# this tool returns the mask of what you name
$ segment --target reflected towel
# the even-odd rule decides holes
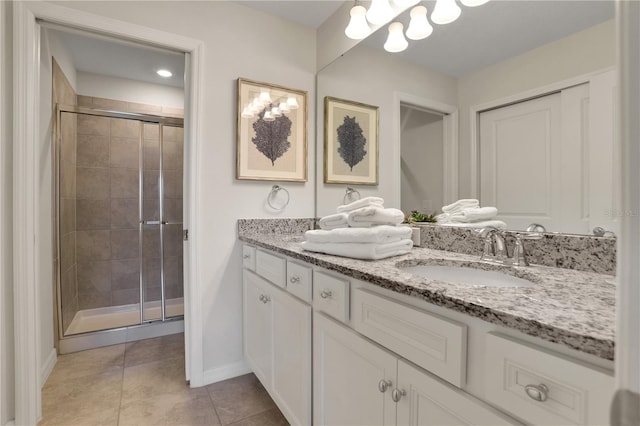
[[[389,243],[411,238],[412,232],[411,228],[404,226],[393,226],[383,225],[370,228],[346,228],[334,229],[329,231],[323,230],[311,230],[305,232],[305,237],[308,242],[317,243],[379,243],[377,244]]]
[[[340,213],[331,215],[324,217],[319,220],[319,225],[321,229],[326,230],[330,230],[338,228],[345,228],[348,226],[347,217],[348,215],[345,213]]]
[[[351,243],[315,243],[307,241],[300,244],[304,250],[327,254],[352,258],[370,260],[376,260],[404,254],[408,253],[414,245],[411,239],[405,239],[399,241],[383,244]]]
[[[475,208],[479,207],[479,201],[476,199],[461,199],[449,205],[443,206],[442,208],[442,212],[451,214],[460,212],[466,208]]]
[[[364,207],[377,206],[382,208],[384,204],[384,199],[377,197],[367,197],[357,200],[349,204],[345,205],[341,205],[337,207],[337,213],[348,213],[354,210],[359,209]]]
[[[498,212],[497,208],[493,207],[484,207],[480,208],[466,208],[458,213],[444,213],[438,216],[440,221],[445,222],[462,222],[466,223],[492,219],[497,216]]]
[[[403,222],[405,217],[402,211],[394,208],[368,207],[364,207],[350,212],[348,216],[348,224],[352,227],[369,227],[379,225],[398,225]]]
[[[498,229],[506,229],[507,226],[505,222],[498,220],[486,220],[488,221],[483,221],[468,223],[452,222],[442,223],[438,222],[439,225],[444,226],[454,227],[471,228],[478,229],[486,227],[494,227]]]

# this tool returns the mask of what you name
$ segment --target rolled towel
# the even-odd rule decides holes
[[[479,207],[479,201],[476,199],[461,199],[451,204],[442,207],[442,211],[445,213],[453,213],[461,211],[465,208],[472,208]]]
[[[398,225],[404,221],[404,213],[400,210],[393,208],[369,207],[365,207],[360,209],[352,211],[348,214],[348,224],[352,227],[369,227],[379,225]]]
[[[320,219],[319,224],[320,228],[324,230],[330,230],[338,228],[344,228],[348,227],[347,219],[348,215],[345,213],[340,213],[327,216]]]
[[[494,227],[498,229],[506,229],[507,226],[505,222],[498,220],[486,220],[488,221],[483,221],[467,223],[456,222],[438,223],[442,226],[455,227],[467,228],[478,229],[486,227]]]
[[[414,245],[411,239],[404,239],[399,241],[382,244],[356,243],[315,243],[307,241],[300,244],[304,250],[358,259],[375,260],[391,257],[408,253]]]
[[[329,231],[323,230],[311,230],[305,232],[306,241],[314,243],[375,243],[380,244],[385,243],[389,243],[411,238],[412,232],[411,228],[406,226],[393,226],[383,225],[370,228],[346,228],[334,229]]]
[[[359,209],[364,207],[377,206],[382,208],[384,204],[384,199],[377,197],[367,197],[360,199],[346,205],[341,205],[337,207],[337,213],[348,213],[354,210]]]
[[[484,207],[480,208],[467,208],[463,209],[460,213],[451,214],[450,219],[451,222],[466,222],[464,223],[475,222],[485,220],[489,220],[497,216],[498,212],[497,208],[493,207]]]

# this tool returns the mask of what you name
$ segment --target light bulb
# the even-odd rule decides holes
[[[281,113],[286,113],[290,112],[289,106],[288,105],[285,101],[281,101],[278,107]]]
[[[263,105],[262,104],[258,98],[254,98],[252,102],[250,103],[248,107],[254,114],[258,114],[263,109]]]
[[[400,52],[404,50],[408,47],[408,41],[404,38],[403,29],[403,24],[399,22],[394,22],[388,26],[389,34],[387,40],[384,45],[384,49],[389,52]]]
[[[244,118],[252,118],[254,117],[254,113],[253,112],[249,107],[245,107],[242,112],[241,117]]]
[[[427,16],[427,11],[426,7],[422,6],[417,6],[412,9],[410,13],[411,19],[408,28],[406,32],[406,36],[410,39],[414,40],[418,40],[423,39],[429,36],[433,32],[433,28],[428,21]]]
[[[482,5],[488,2],[490,0],[461,0],[461,2],[464,6],[469,7],[474,7]]]
[[[262,89],[259,97],[260,103],[264,106],[268,105],[269,104],[272,102],[270,96],[269,91],[265,89]]]
[[[268,110],[264,113],[263,118],[263,120],[267,122],[275,121],[275,116],[274,118],[270,110]]]
[[[461,11],[460,7],[456,4],[455,0],[437,0],[434,11],[431,16],[431,20],[435,23],[441,25],[447,24],[452,22],[456,20],[460,15]]]
[[[345,29],[345,35],[350,38],[356,40],[364,39],[371,33],[371,29],[368,24],[366,18],[366,9],[362,6],[357,5],[351,8],[350,15],[351,17],[348,25]]]
[[[291,96],[287,98],[287,103],[290,110],[294,110],[298,108],[299,106],[296,98],[292,96]]]
[[[278,107],[274,107],[271,109],[271,113],[274,118],[281,117],[282,115]]]
[[[171,71],[164,69],[160,69],[156,71],[159,76],[167,78],[172,76],[173,75]]]
[[[369,22],[377,25],[386,23],[394,17],[394,12],[393,8],[389,5],[389,0],[373,0],[366,14],[366,17]]]
[[[412,6],[420,2],[422,0],[393,0],[393,1],[398,7],[403,8],[407,8]]]

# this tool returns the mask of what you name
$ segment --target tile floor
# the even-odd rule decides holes
[[[101,348],[61,356],[42,390],[42,419],[38,426],[52,425],[77,426],[102,425],[196,425],[271,426],[288,424],[283,416],[255,376],[250,374],[199,388],[190,388],[185,384],[184,363],[184,334],[168,336]]]

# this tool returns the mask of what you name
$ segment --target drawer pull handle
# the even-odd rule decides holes
[[[251,255],[249,254],[244,254],[243,257],[243,259],[250,259],[251,257]]]
[[[332,296],[332,292],[329,290],[322,290],[320,294],[320,296],[324,299],[330,298]]]
[[[399,402],[402,397],[406,395],[406,391],[404,390],[400,390],[396,388],[397,389],[393,389],[391,396],[392,396],[392,400],[397,403],[398,402]]]
[[[392,386],[392,381],[390,380],[381,379],[378,384],[378,388],[381,393],[385,393],[388,388]]]
[[[300,282],[300,277],[298,276],[291,276],[289,280],[290,282],[290,283],[294,284]]]
[[[535,385],[530,384],[525,386],[525,390],[528,396],[533,399],[539,402],[543,402],[547,400],[548,394],[548,388],[545,384]]]

